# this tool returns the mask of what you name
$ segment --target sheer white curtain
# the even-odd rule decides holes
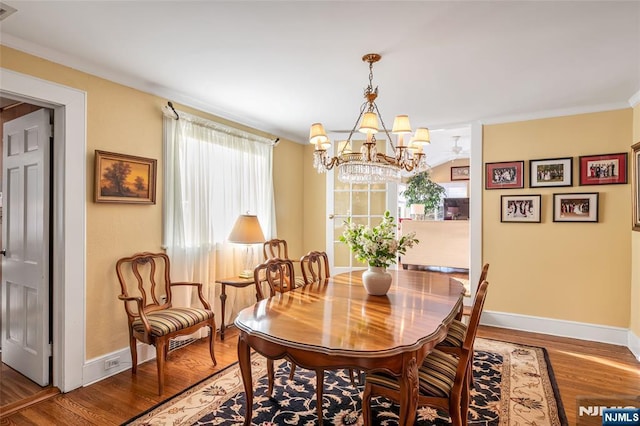
[[[180,120],[164,115],[165,174],[164,179],[164,245],[171,262],[171,277],[173,281],[202,282],[204,293],[216,311],[216,323],[220,323],[219,285],[215,284],[215,279],[237,275],[242,268],[246,247],[234,245],[225,241],[238,216],[247,212],[257,215],[266,238],[276,234],[272,173],[272,157],[273,145],[270,140],[190,115],[179,111]],[[244,289],[227,289],[225,324],[230,324],[241,309],[255,302],[255,289],[248,287]],[[197,302],[197,294],[185,291],[173,302],[178,306],[189,306]],[[255,259],[262,259],[262,246],[252,246]]]

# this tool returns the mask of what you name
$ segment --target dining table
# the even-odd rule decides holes
[[[400,269],[390,271],[393,284],[385,296],[368,295],[362,283],[362,270],[343,273],[260,301],[240,312],[234,322],[239,331],[238,357],[246,398],[244,425],[251,425],[254,392],[253,391],[250,354],[253,350],[270,360],[287,359],[299,366],[316,371],[350,368],[368,371],[382,371],[398,376],[400,385],[399,425],[414,425],[418,398],[418,367],[434,346],[445,338],[449,326],[462,306],[464,288],[459,281],[450,279],[446,274]],[[322,418],[321,392],[317,392],[318,419]]]

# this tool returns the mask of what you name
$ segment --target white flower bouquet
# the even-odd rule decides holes
[[[349,216],[345,222],[345,228],[340,240],[348,245],[351,251],[354,253],[357,260],[368,264],[369,266],[386,268],[397,261],[397,256],[405,254],[407,249],[412,247],[419,242],[415,237],[415,231],[396,239],[394,218],[390,216],[390,212],[386,210],[380,224],[372,228],[364,225],[355,224]]]

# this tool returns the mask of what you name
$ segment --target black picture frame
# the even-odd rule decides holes
[[[573,157],[564,157],[558,158],[538,159],[529,161],[530,187],[558,187],[573,186]]]

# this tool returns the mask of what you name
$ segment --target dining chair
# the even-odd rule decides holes
[[[270,290],[270,296],[273,297],[277,292],[284,293],[295,290],[297,286],[291,286],[289,283],[295,282],[295,276],[292,261],[288,259],[276,258],[272,258],[262,264],[257,266],[254,271],[254,281],[256,284],[256,292],[260,294],[260,299],[264,298],[261,291],[261,282],[267,282]],[[303,275],[307,270],[304,280],[304,284],[313,284],[329,277],[328,258],[326,253],[315,252],[311,252],[300,260],[305,266],[303,269]],[[324,370],[320,369],[316,371],[316,390],[318,423],[322,425],[322,408],[324,377]],[[274,366],[274,360],[267,358],[267,370],[268,384],[267,395],[271,396],[273,391],[275,371]],[[290,369],[289,380],[293,380],[296,368],[296,364],[291,360]]]
[[[473,348],[479,322],[487,292],[488,282],[484,280],[478,287],[468,327],[459,357],[434,349],[424,359],[418,370],[418,406],[428,406],[438,408],[447,411],[454,426],[466,425],[467,421],[470,393],[469,387],[471,370],[470,366],[473,356]],[[367,372],[362,400],[364,424],[371,424],[371,396],[380,395],[399,403],[401,398],[398,378],[386,372]]]
[[[461,304],[461,306],[456,317],[456,320],[460,321],[462,320],[464,316],[469,316],[471,312],[471,308],[469,307],[463,305],[465,304]],[[484,264],[482,269],[481,274],[478,280],[478,284],[479,284],[487,279],[488,271],[489,267],[489,263],[485,263],[487,264]]]
[[[213,310],[203,295],[201,283],[181,282],[170,282],[170,260],[166,254],[145,252],[119,259],[116,264],[116,272],[121,288],[121,294],[117,297],[123,301],[128,320],[129,340],[132,362],[132,375],[137,373],[137,341],[155,346],[159,394],[162,395],[164,390],[164,369],[169,349],[169,341],[179,336],[192,334],[203,327],[209,327],[209,350],[214,366],[217,364],[214,353],[214,344],[216,331]],[[203,308],[174,307],[172,303],[172,291],[177,287],[195,287]]]
[[[288,247],[286,240],[280,239],[274,238],[276,239],[271,239],[263,243],[263,252],[265,261],[271,259],[277,258],[284,259],[289,259],[293,262],[297,261],[289,258]],[[303,279],[299,277],[296,277],[294,282],[297,287],[301,286],[305,284]]]
[[[304,255],[300,260],[301,270],[305,284],[310,284],[323,281],[330,278],[330,273],[328,257],[327,253],[323,251],[312,251]],[[356,387],[355,377],[361,378],[361,372],[353,369],[349,369],[350,380],[353,386]],[[295,371],[295,365],[290,376],[291,380]]]
[[[300,266],[305,284],[309,284],[326,279],[330,277],[328,256],[326,252],[312,251],[304,255],[300,260]]]
[[[296,287],[289,284],[295,282],[295,274],[293,266],[293,262],[289,259],[275,257],[267,260],[254,268],[254,283],[256,287],[256,293],[258,301],[264,299],[262,287],[264,283],[267,283],[270,293],[269,297],[273,297],[278,293],[285,293],[294,289]],[[272,395],[274,376],[274,364],[272,359],[267,359],[268,395]],[[291,366],[291,370],[289,378],[292,379],[295,369],[295,365],[292,361]]]

